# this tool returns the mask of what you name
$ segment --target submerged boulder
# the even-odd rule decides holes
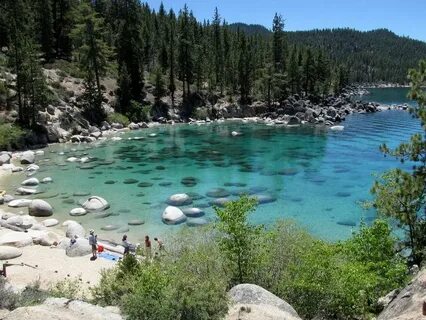
[[[108,209],[110,206],[108,202],[104,199],[98,196],[93,196],[89,198],[82,204],[83,208],[89,211],[102,211]]]
[[[188,205],[192,203],[192,199],[186,194],[184,193],[180,194],[175,194],[169,197],[167,201],[168,204],[172,206],[181,206]]]
[[[185,222],[187,218],[179,208],[172,206],[168,206],[164,211],[162,215],[162,219],[165,224],[175,225],[178,224]]]
[[[29,215],[39,217],[47,217],[52,215],[53,213],[53,209],[51,205],[47,202],[43,200],[39,199],[34,199],[36,200],[32,200],[29,206]]]
[[[33,177],[34,178],[30,178],[25,180],[21,183],[21,185],[26,186],[36,186],[40,184],[38,183],[40,183],[38,179]]]

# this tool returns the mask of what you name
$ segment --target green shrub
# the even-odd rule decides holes
[[[24,136],[25,132],[19,127],[15,125],[6,123],[0,123],[0,149],[9,149],[13,146],[17,144],[22,137]]]
[[[65,279],[50,285],[48,292],[49,296],[61,298],[74,299],[84,300],[85,299],[82,287],[80,282],[76,278],[75,280],[69,279]]]
[[[138,122],[142,121],[149,122],[151,119],[151,115],[152,107],[148,105],[143,105],[140,103],[136,101],[132,100],[130,103],[130,107],[128,113],[127,113],[130,120],[134,122]]]
[[[390,291],[405,284],[407,271],[404,261],[394,253],[395,240],[391,234],[391,230],[386,222],[379,220],[370,227],[362,225],[359,232],[355,233],[349,240],[336,244],[332,244],[322,241],[314,241],[302,251],[300,256],[294,263],[290,263],[287,270],[280,278],[276,293],[293,305],[302,316],[310,318],[320,315],[326,318],[345,319],[362,319],[367,318],[369,313],[377,312],[376,305],[377,299]]]
[[[130,121],[129,121],[128,117],[122,114],[116,112],[108,115],[107,119],[109,123],[119,123],[125,126],[129,125]]]
[[[214,241],[201,242],[191,239],[195,243],[186,248],[182,245],[168,247],[167,256],[156,259],[151,263],[147,262],[139,262],[131,255],[126,256],[118,265],[117,269],[104,272],[100,283],[92,292],[95,302],[106,305],[111,304],[119,305],[130,320],[139,319],[161,320],[166,319],[199,320],[209,319],[216,320],[222,319],[227,311],[227,302],[226,286],[228,282],[227,276],[221,273],[222,265],[218,249]],[[183,237],[181,243],[189,243],[189,237]]]

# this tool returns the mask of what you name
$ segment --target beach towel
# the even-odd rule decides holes
[[[101,252],[103,253],[99,253],[98,256],[105,259],[115,262],[117,262],[119,260],[120,256],[116,255],[106,252]]]

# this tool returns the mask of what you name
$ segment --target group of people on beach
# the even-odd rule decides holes
[[[99,248],[97,241],[97,236],[92,228],[89,233],[89,239],[88,237],[89,244],[92,249],[92,254],[91,261],[96,260]],[[140,245],[138,244],[134,245],[130,243],[126,234],[124,234],[122,238],[122,245],[124,249],[123,257],[131,252],[137,252]],[[147,235],[145,236],[144,245],[145,248],[144,253],[145,258],[151,260],[152,258],[152,247],[150,237]],[[157,250],[154,255],[157,256],[164,252],[165,250],[163,241],[156,237],[154,239],[157,245]]]

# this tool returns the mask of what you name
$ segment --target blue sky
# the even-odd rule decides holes
[[[275,11],[281,13],[286,21],[286,30],[307,30],[317,28],[350,27],[360,30],[368,30],[380,28],[387,28],[400,35],[426,41],[426,0],[185,0],[163,0],[166,9],[172,8],[177,12],[186,2],[198,19],[211,19],[215,7],[217,6],[222,17],[229,22],[241,22],[265,25],[270,28]],[[161,0],[147,0],[148,4],[158,10]]]

